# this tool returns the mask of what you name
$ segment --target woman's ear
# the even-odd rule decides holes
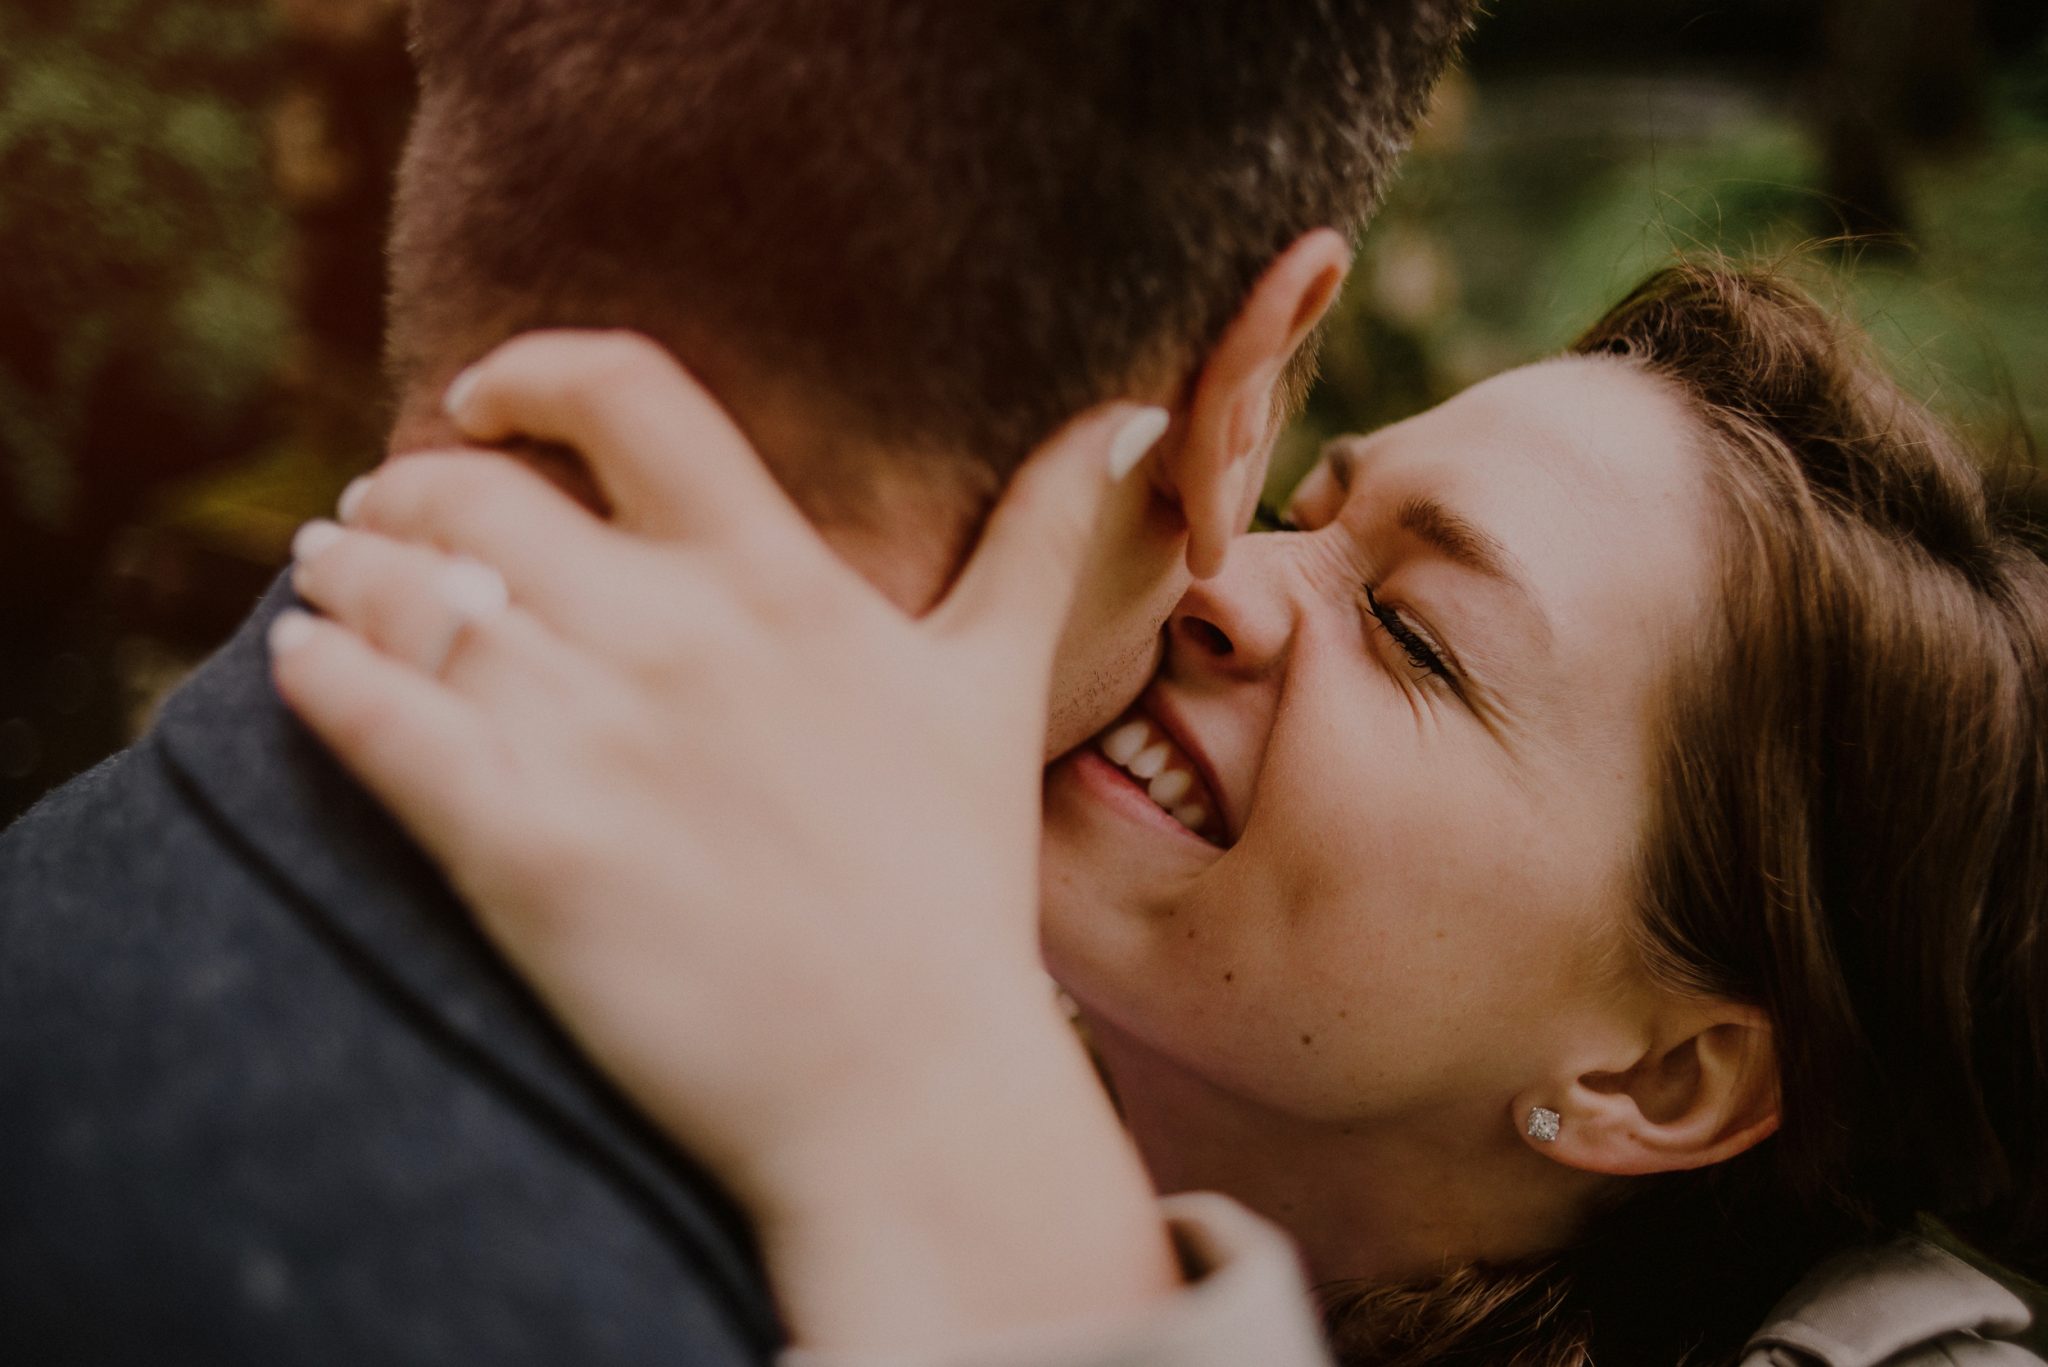
[[[1321,227],[1294,241],[1265,271],[1205,359],[1193,382],[1180,440],[1161,454],[1160,476],[1183,510],[1189,533],[1188,565],[1196,577],[1208,577],[1220,569],[1231,540],[1245,528],[1265,475],[1265,463],[1281,408],[1280,386],[1293,356],[1313,331],[1339,293],[1352,254],[1342,235]]]
[[[1647,1043],[1605,1066],[1586,1069],[1550,1088],[1532,1091],[1515,1101],[1517,1125],[1528,1143],[1553,1160],[1584,1171],[1616,1175],[1640,1175],[1704,1167],[1736,1157],[1776,1131],[1781,1111],[1772,1027],[1759,1009],[1732,1003],[1694,1000],[1672,1006]],[[1529,1118],[1538,1107],[1554,1113],[1554,1120]]]

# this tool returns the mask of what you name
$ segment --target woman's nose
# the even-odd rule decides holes
[[[1174,668],[1220,673],[1242,678],[1256,678],[1268,672],[1283,656],[1290,632],[1291,615],[1274,566],[1253,539],[1234,546],[1226,570],[1211,579],[1194,582],[1169,617],[1168,642],[1169,664]]]

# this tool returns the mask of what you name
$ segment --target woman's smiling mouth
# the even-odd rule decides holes
[[[1227,843],[1227,832],[1220,805],[1198,759],[1190,755],[1166,728],[1142,710],[1133,709],[1097,737],[1091,746],[1123,782],[1143,793],[1150,802],[1184,828],[1210,843],[1221,847]]]

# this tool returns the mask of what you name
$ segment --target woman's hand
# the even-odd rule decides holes
[[[712,400],[653,345],[621,334],[535,334],[504,346],[451,389],[450,415],[480,443],[523,437],[571,446],[585,457],[614,514],[603,522],[504,456],[459,451],[400,458],[350,494],[344,520],[302,532],[295,585],[333,620],[290,614],[274,630],[276,682],[291,705],[439,862],[495,940],[585,1046],[662,1125],[723,1175],[756,1214],[791,1324],[811,1340],[901,1347],[1052,1311],[1109,1310],[1173,1275],[1140,1171],[1053,1005],[1035,953],[1039,777],[1051,660],[1099,500],[1166,425],[1161,411],[1117,405],[1076,420],[1022,470],[955,588],[930,615],[912,620],[832,555]],[[1073,1258],[1092,1235],[1112,1268]]]

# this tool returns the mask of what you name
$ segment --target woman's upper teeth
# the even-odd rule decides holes
[[[1133,718],[1110,729],[1099,739],[1098,748],[1104,757],[1139,780],[1153,801],[1190,829],[1199,831],[1209,822],[1209,807],[1200,800],[1193,765],[1166,735],[1145,718]],[[1186,801],[1193,793],[1197,800]]]
[[[1101,752],[1114,763],[1120,766],[1127,766],[1145,746],[1151,734],[1151,726],[1142,720],[1134,720],[1115,727],[1105,734],[1100,744]]]

